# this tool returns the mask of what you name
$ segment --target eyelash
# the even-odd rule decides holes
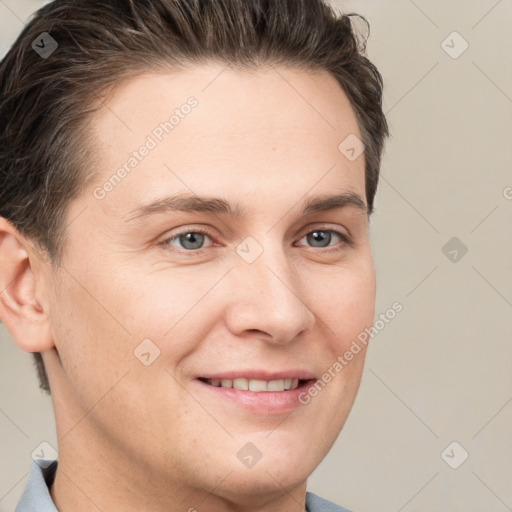
[[[206,235],[213,240],[214,236],[207,230],[203,228],[191,229],[190,228],[174,234],[172,237],[167,238],[160,243],[164,248],[171,246],[170,242],[177,239],[181,236],[191,233]],[[312,233],[320,231],[334,233],[340,237],[342,243],[352,247],[353,241],[350,236],[339,231],[325,227],[320,227],[304,233],[300,238],[301,239]],[[209,247],[204,247],[199,249],[186,249],[178,250],[179,253],[186,254],[191,256],[200,254]],[[325,248],[316,248],[319,250],[325,252],[332,252],[337,250],[341,250],[341,247],[336,249],[331,249],[336,246],[328,246]],[[310,247],[311,249],[315,249],[315,247]]]

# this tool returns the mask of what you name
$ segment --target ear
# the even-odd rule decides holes
[[[0,216],[0,317],[8,332],[19,347],[28,352],[39,352],[54,346],[49,320],[49,311],[47,283],[47,266],[31,243],[8,221]]]

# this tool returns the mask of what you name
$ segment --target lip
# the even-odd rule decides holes
[[[305,405],[298,400],[300,395],[305,392],[317,380],[311,372],[300,370],[291,370],[276,372],[272,372],[261,370],[248,370],[244,371],[230,371],[207,374],[202,375],[194,380],[194,384],[198,387],[199,391],[207,396],[209,400],[225,402],[228,407],[238,407],[255,414],[268,416],[288,413]],[[286,378],[296,378],[301,381],[296,389],[285,390],[276,392],[272,391],[258,392],[213,386],[199,379],[233,379],[242,378],[264,380],[268,381]]]
[[[213,373],[207,373],[196,376],[197,378],[218,379],[228,379],[233,380],[236,378],[242,378],[262,380],[268,381],[288,378],[292,379],[296,378],[300,380],[309,380],[316,379],[315,375],[307,370],[293,369],[282,371],[269,372],[268,370],[258,370],[248,370],[228,371]]]

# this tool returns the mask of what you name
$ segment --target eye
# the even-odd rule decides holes
[[[173,236],[161,242],[166,245],[176,245],[172,242],[176,242],[180,244],[178,247],[187,251],[198,251],[204,248],[203,246],[204,244],[205,238],[210,238],[209,233],[203,230],[198,229],[196,230],[192,230],[184,231]]]
[[[331,246],[330,242],[334,240],[336,246],[336,241],[342,241],[346,243],[350,243],[349,237],[346,235],[335,230],[329,229],[317,229],[306,234],[301,240],[306,239],[309,244],[310,242],[312,247],[321,248],[329,247]]]
[[[166,246],[170,245],[178,248],[183,252],[188,252],[190,253],[199,252],[213,244],[205,245],[205,239],[212,240],[212,237],[208,231],[201,229],[191,229],[189,228],[170,237],[161,242],[161,245]],[[350,237],[338,231],[330,229],[317,229],[308,233],[300,239],[302,240],[306,239],[311,248],[325,248],[337,245],[340,241],[350,245],[352,243]]]

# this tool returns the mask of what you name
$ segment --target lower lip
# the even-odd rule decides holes
[[[202,389],[213,397],[219,398],[228,401],[244,408],[254,413],[266,415],[287,413],[304,405],[299,399],[300,395],[307,393],[308,388],[314,383],[314,379],[306,381],[296,389],[277,392],[256,392],[245,390],[240,390],[233,388],[226,388],[214,386],[197,379],[196,378],[195,382],[200,385]]]

